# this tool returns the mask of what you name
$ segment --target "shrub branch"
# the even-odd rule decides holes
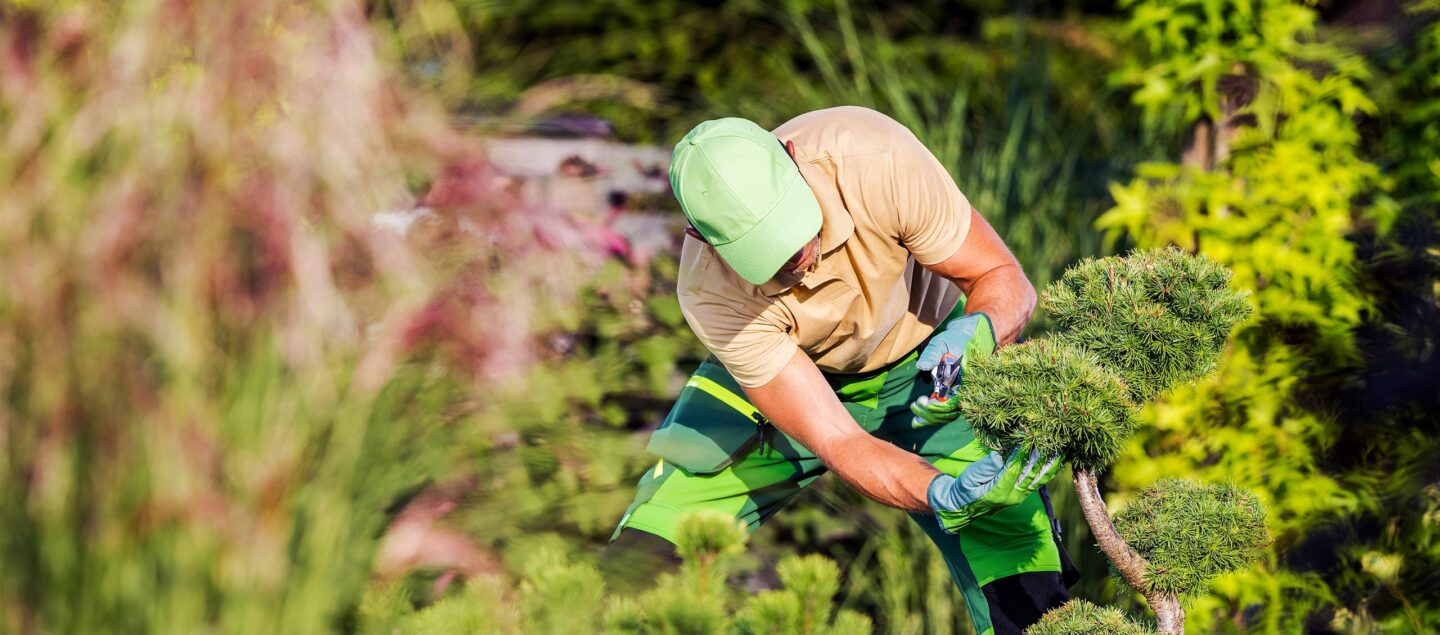
[[[1119,533],[1111,520],[1108,509],[1099,491],[1097,474],[1092,470],[1076,469],[1074,473],[1074,483],[1082,511],[1099,546],[1125,581],[1145,597],[1157,619],[1157,630],[1166,635],[1183,633],[1184,611],[1177,596],[1152,590],[1145,580],[1149,565],[1145,558],[1135,552]]]

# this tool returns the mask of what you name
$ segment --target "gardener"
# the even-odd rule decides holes
[[[969,606],[978,633],[1017,633],[1068,598],[1048,507],[1037,491],[1059,468],[1057,457],[999,456],[978,444],[956,407],[957,399],[930,402],[930,372],[946,352],[972,359],[1016,339],[1032,314],[1036,293],[1000,237],[971,207],[944,168],[908,129],[876,111],[843,106],[800,115],[769,133],[748,120],[729,118],[703,122],[677,144],[668,174],[689,225],[681,256],[677,293],[684,317],[714,356],[699,367],[647,448],[661,459],[641,478],[637,497],[622,519],[603,563],[608,573],[648,571],[654,563],[673,560],[676,520],[687,512],[704,509],[733,514],[752,531],[828,469],[874,501],[908,511],[938,547]]]

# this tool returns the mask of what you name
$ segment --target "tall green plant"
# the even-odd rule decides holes
[[[1103,83],[1103,70],[1117,63],[1102,47],[1067,46],[1043,22],[1020,15],[980,19],[981,41],[895,37],[877,14],[856,10],[842,0],[831,14],[794,2],[786,4],[789,29],[803,46],[805,66],[813,66],[820,82],[798,72],[789,78],[799,96],[785,103],[785,114],[843,104],[871,107],[891,116],[915,133],[947,168],[972,204],[1000,232],[1037,285],[1050,281],[1067,262],[1106,251],[1100,236],[1087,229],[1101,209],[1104,194],[1093,186],[1144,157],[1148,145],[1117,115],[1118,100],[1088,90]],[[1105,42],[1105,23],[1075,21],[1066,27],[1076,40]],[[762,121],[776,115],[756,108]]]
[[[260,1],[243,3],[6,3],[0,6],[0,38],[8,60],[0,90],[0,268],[9,280],[0,295],[0,611],[2,632],[324,632],[339,627],[358,603],[392,503],[427,480],[452,473],[476,443],[475,404],[503,401],[507,378],[531,357],[529,317],[540,295],[566,296],[567,258],[535,246],[539,224],[487,180],[439,179],[431,191],[434,213],[452,225],[473,223],[480,233],[446,233],[420,251],[372,227],[371,213],[411,203],[413,185],[440,175],[488,174],[480,149],[448,128],[440,105],[411,93],[373,27],[354,3]]]

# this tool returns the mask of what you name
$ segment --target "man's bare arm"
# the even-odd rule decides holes
[[[798,351],[775,379],[760,387],[744,389],[750,401],[780,430],[810,449],[833,471],[867,497],[885,505],[915,512],[930,512],[926,489],[939,472],[920,457],[870,435],[860,428],[848,414],[814,363],[802,352]]]
[[[927,268],[955,282],[967,294],[966,313],[983,312],[990,317],[999,344],[1003,346],[1017,339],[1032,316],[1036,303],[1036,292],[1008,247],[984,218],[972,209],[969,233],[960,248],[947,259]]]

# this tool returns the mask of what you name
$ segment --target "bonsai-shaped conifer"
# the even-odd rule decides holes
[[[1057,325],[1055,337],[1095,353],[1101,362],[1123,378],[1135,403],[1141,403],[1182,382],[1192,381],[1211,373],[1234,326],[1248,318],[1253,309],[1243,295],[1230,289],[1231,271],[1206,256],[1193,256],[1174,247],[1133,252],[1122,258],[1087,259],[1066,271],[1042,296],[1043,306]]]
[[[1161,634],[1183,633],[1182,598],[1199,593],[1213,576],[1245,566],[1265,543],[1264,510],[1253,495],[1230,486],[1209,486],[1167,479],[1146,490],[1113,523],[1099,492],[1097,474],[1117,458],[1134,429],[1137,406],[1178,384],[1196,380],[1212,370],[1231,331],[1252,311],[1244,296],[1229,288],[1230,272],[1212,260],[1170,248],[1082,262],[1065,273],[1041,298],[1058,326],[1057,333],[971,362],[960,406],[983,443],[1005,452],[1015,448],[1063,454],[1072,467],[1082,509],[1100,545],[1121,578],[1147,598]],[[1116,614],[1079,601],[1057,609],[1032,631],[1045,634],[1145,632],[1132,624],[1110,627]]]

